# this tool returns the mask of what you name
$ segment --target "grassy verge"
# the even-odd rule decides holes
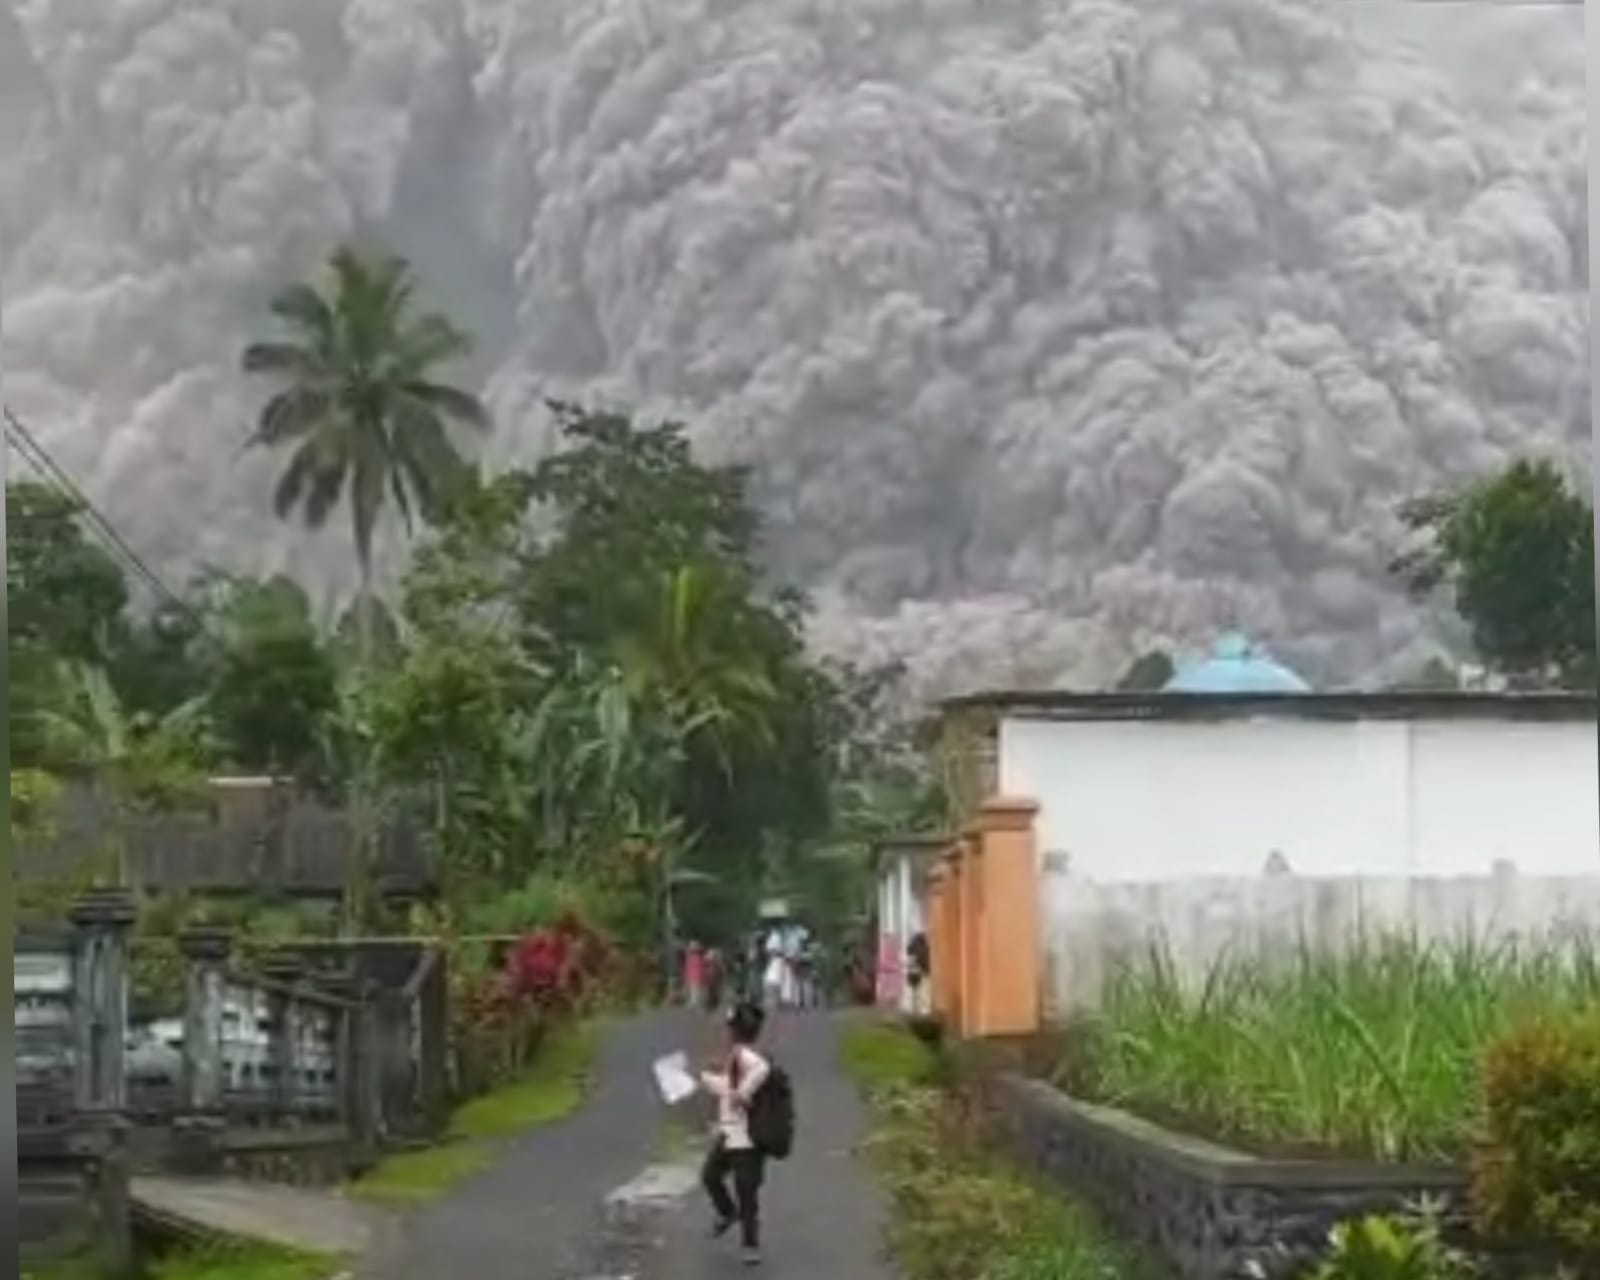
[[[465,1103],[454,1115],[444,1141],[425,1149],[391,1155],[350,1186],[351,1194],[363,1200],[397,1207],[425,1202],[438,1196],[484,1168],[492,1161],[497,1144],[517,1134],[562,1118],[576,1110],[584,1095],[596,1045],[597,1027],[589,1021],[558,1029],[543,1046],[529,1072],[521,1079]]]
[[[1083,1209],[988,1150],[937,1083],[941,1065],[932,1051],[909,1033],[885,1024],[865,1024],[848,1032],[843,1048],[844,1065],[866,1090],[874,1117],[870,1148],[894,1207],[889,1242],[907,1280],[1143,1280],[1147,1273],[1135,1256],[1109,1241]]]
[[[1333,956],[1303,951],[1288,963],[1271,967],[1245,959],[1224,959],[1197,983],[1183,983],[1170,956],[1157,949],[1143,965],[1126,968],[1110,985],[1098,1016],[1068,1064],[1068,1087],[1173,1125],[1270,1153],[1328,1151],[1385,1159],[1454,1158],[1470,1148],[1478,1123],[1478,1080],[1483,1053],[1519,1023],[1583,1007],[1600,999],[1600,950],[1473,946],[1429,947],[1398,938]]]
[[[342,1265],[339,1259],[323,1255],[293,1251],[265,1244],[240,1242],[236,1244],[220,1244],[177,1253],[154,1263],[147,1273],[150,1280],[327,1280],[338,1272]]]
[[[337,1257],[290,1250],[264,1243],[238,1241],[181,1250],[153,1261],[140,1272],[148,1280],[328,1280],[339,1272],[343,1264]],[[21,1280],[104,1280],[105,1272],[96,1259],[81,1258],[22,1265]]]

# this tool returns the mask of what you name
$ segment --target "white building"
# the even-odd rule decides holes
[[[908,949],[913,939],[927,930],[924,906],[928,873],[949,843],[945,838],[933,836],[913,836],[888,839],[878,842],[878,888],[876,911],[878,944],[875,971],[877,1004],[909,1014],[923,1012],[928,994],[924,990],[920,999],[907,980]]]
[[[946,705],[947,768],[964,781],[963,807],[994,794],[1034,800],[1049,981],[1063,1000],[1091,999],[1103,965],[1159,935],[1200,967],[1223,948],[1291,930],[1326,938],[1379,921],[1428,933],[1466,929],[1499,933],[1600,926],[1600,759],[1594,696],[1473,693],[1375,694],[1318,693],[1237,638],[1229,638],[1205,661],[1185,669],[1160,694],[996,694],[958,699]]]

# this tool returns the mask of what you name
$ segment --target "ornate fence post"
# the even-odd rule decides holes
[[[128,933],[136,917],[132,895],[120,888],[86,893],[73,904],[68,917],[77,932],[74,1015],[76,1115],[71,1147],[91,1166],[93,1192],[107,1270],[115,1276],[131,1275],[133,1268],[127,1141],[125,1051],[127,1029]]]
[[[270,1019],[275,1031],[269,1045],[269,1060],[273,1070],[272,1112],[279,1122],[291,1122],[298,1114],[299,1093],[296,1073],[300,1068],[298,1049],[299,1021],[299,1003],[294,992],[304,975],[304,966],[299,956],[277,951],[266,959],[262,970],[273,985],[270,995]]]
[[[225,928],[199,927],[183,931],[177,943],[187,965],[180,1113],[174,1123],[175,1154],[181,1167],[192,1172],[214,1171],[220,1159],[220,1144],[226,1128],[224,1100],[225,1076],[223,1033],[226,992],[225,968],[232,949],[232,936]]]
[[[127,1025],[127,936],[136,915],[131,895],[123,889],[95,890],[77,899],[68,915],[77,931],[75,1029],[79,1051],[75,1074],[75,1101],[79,1112],[121,1114],[126,1105],[125,1048]]]
[[[328,992],[346,1003],[338,1033],[337,1066],[341,1114],[349,1133],[349,1164],[353,1173],[366,1170],[375,1158],[381,1126],[375,1006],[377,985],[350,972],[326,980]]]

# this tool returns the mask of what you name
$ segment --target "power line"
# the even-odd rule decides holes
[[[22,458],[43,482],[73,503],[104,547],[128,570],[144,581],[163,602],[183,613],[204,633],[206,629],[204,619],[146,563],[69,474],[51,455],[9,406],[3,406],[6,436]]]
[[[177,600],[176,596],[127,542],[66,471],[39,442],[7,405],[4,409],[7,437],[37,475],[73,503],[118,558],[163,597]]]

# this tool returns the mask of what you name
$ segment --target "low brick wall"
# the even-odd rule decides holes
[[[1459,1169],[1333,1161],[1265,1159],[1172,1132],[1124,1112],[1080,1102],[1043,1083],[1009,1072],[974,1076],[970,1082],[992,1136],[1012,1154],[1098,1208],[1113,1226],[1165,1259],[1180,1280],[1274,1280],[1291,1276],[1326,1252],[1329,1231],[1340,1221],[1366,1213],[1394,1211],[1425,1195],[1444,1204],[1448,1219],[1465,1220],[1467,1180]]]

